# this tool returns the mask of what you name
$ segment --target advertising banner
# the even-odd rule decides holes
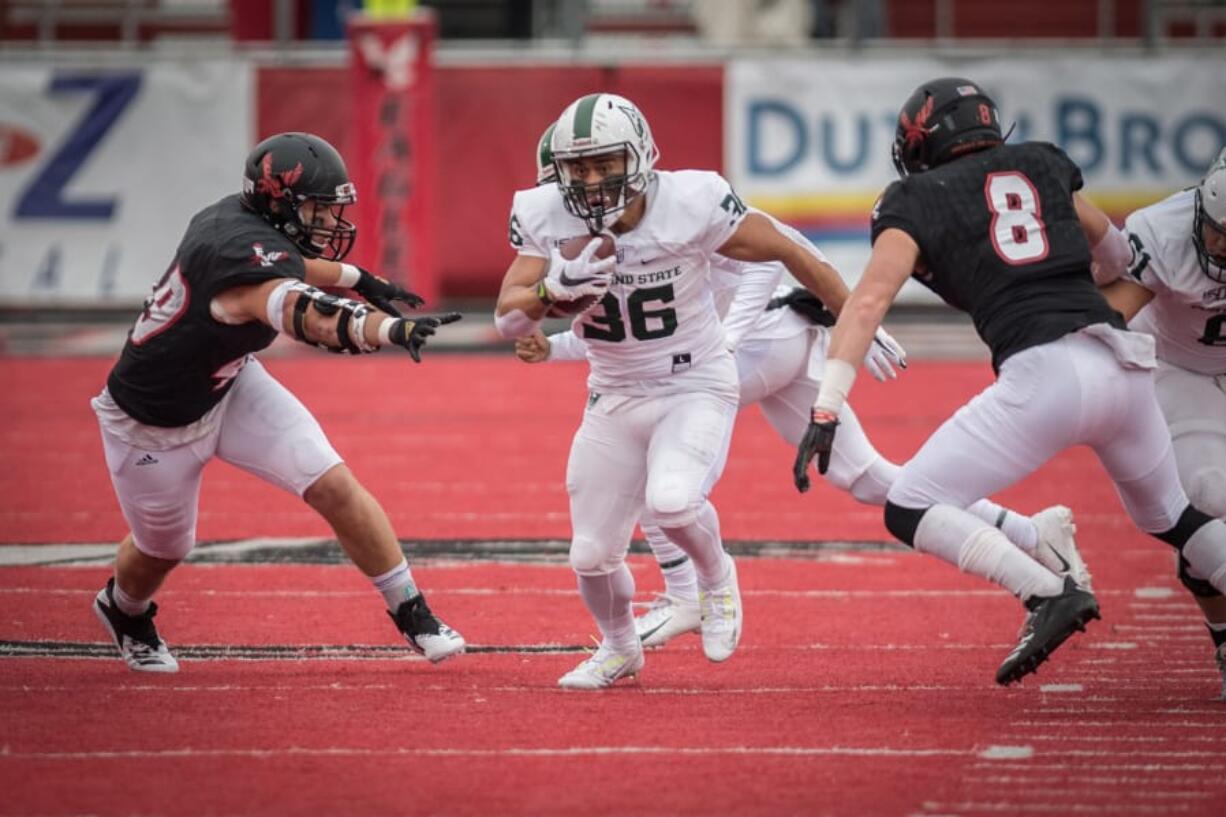
[[[746,201],[786,220],[815,240],[845,274],[857,278],[868,255],[868,215],[878,194],[896,177],[890,157],[898,109],[918,84],[934,76],[965,76],[981,84],[996,100],[1005,126],[1016,125],[1010,140],[1041,139],[1060,145],[1083,169],[1087,195],[1119,221],[1130,211],[1197,181],[1226,141],[1226,93],[1221,56],[1195,56],[1111,58],[1084,56],[1018,58],[956,62],[931,59],[747,60],[731,63],[726,81],[726,173]],[[921,290],[910,282],[904,296],[914,298]]]
[[[191,215],[224,195],[241,190],[242,163],[251,145],[251,69],[244,61],[151,62],[107,68],[8,64],[0,72],[0,305],[138,305],[167,267]]]
[[[358,206],[353,210],[359,237],[351,260],[403,285],[434,305],[439,295],[439,275],[435,249],[437,204],[435,196],[436,150],[435,107],[432,51],[436,30],[432,16],[424,15],[415,19],[376,21],[357,16],[349,26],[352,87],[352,122],[347,163],[358,192]]]

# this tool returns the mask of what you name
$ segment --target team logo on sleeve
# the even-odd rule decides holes
[[[272,267],[276,263],[288,257],[288,252],[275,250],[273,251],[266,251],[261,243],[254,243],[252,246],[254,254],[251,260],[256,263],[265,268]]]

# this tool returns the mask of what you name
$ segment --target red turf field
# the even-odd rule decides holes
[[[128,814],[748,815],[1223,814],[1226,810],[1226,715],[1202,626],[1173,577],[1169,550],[1132,531],[1093,457],[1072,451],[1002,498],[1027,513],[1056,501],[1072,505],[1105,615],[1022,687],[1000,690],[990,681],[1021,620],[1016,601],[932,559],[893,550],[835,551],[823,557],[742,559],[746,623],[741,649],[727,665],[709,665],[693,636],[652,653],[640,679],[600,694],[562,693],[553,686],[593,631],[565,564],[435,561],[415,570],[435,609],[467,636],[474,653],[436,667],[391,649],[396,637],[366,581],[352,567],[295,565],[184,566],[161,593],[160,629],[185,660],[176,677],[138,677],[110,658],[88,604],[108,571],[100,567],[0,567],[0,747],[0,813],[29,815]],[[562,477],[567,444],[582,407],[582,367],[526,367],[505,358],[435,356],[418,368],[395,356],[349,360],[315,356],[271,361],[268,368],[309,404],[357,473],[386,504],[403,539],[565,539],[568,533]],[[1,360],[0,541],[9,543],[105,542],[122,535],[87,400],[100,386],[108,360]],[[715,496],[729,541],[886,541],[878,514],[820,486],[802,499],[790,486],[791,453],[753,412],[743,414],[726,474]],[[920,363],[889,387],[863,378],[852,398],[880,449],[899,460],[988,377],[985,365]],[[203,540],[328,534],[299,502],[219,463],[206,476],[199,533]],[[635,557],[635,573],[644,594],[661,586],[650,560]]]

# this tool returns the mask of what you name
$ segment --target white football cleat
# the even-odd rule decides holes
[[[703,649],[707,658],[714,662],[722,662],[731,657],[738,644],[742,627],[742,608],[735,562],[729,556],[730,568],[728,577],[724,583],[709,589],[700,588],[699,601]]]
[[[1071,509],[1061,505],[1055,505],[1040,511],[1031,517],[1038,531],[1038,544],[1036,548],[1035,559],[1059,576],[1071,576],[1076,584],[1084,590],[1092,590],[1092,577],[1077,548],[1074,536],[1076,530]]]
[[[636,675],[644,666],[644,656],[641,646],[631,653],[619,652],[602,643],[598,649],[588,658],[558,680],[558,686],[564,689],[591,690],[607,688],[619,679]]]
[[[665,593],[659,593],[650,605],[648,611],[635,619],[636,633],[644,647],[652,647],[661,646],[676,637],[687,633],[700,631],[701,625],[701,617],[697,600],[687,601]]]

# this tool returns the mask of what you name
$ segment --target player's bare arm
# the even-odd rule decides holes
[[[1105,213],[1078,193],[1074,193],[1073,198],[1075,209],[1083,231],[1091,248],[1092,260],[1092,273],[1096,283],[1105,284],[1114,280],[1125,272],[1131,257],[1131,248],[1126,234],[1114,225]]]
[[[1154,298],[1154,292],[1126,278],[1119,278],[1100,288],[1109,305],[1123,316],[1125,322],[1131,321],[1140,310]]]
[[[717,251],[723,256],[742,261],[760,262],[780,261],[803,286],[814,294],[837,316],[849,294],[847,286],[833,266],[819,259],[799,244],[780,232],[766,215],[751,212],[742,221],[733,234]]]
[[[877,237],[865,273],[845,303],[833,332],[823,379],[812,411],[810,424],[799,446],[793,466],[794,483],[800,492],[807,491],[810,486],[809,464],[817,455],[819,472],[825,474],[828,470],[838,419],[855,379],[857,367],[864,359],[881,322],[902,286],[911,275],[919,258],[919,247],[909,234],[897,228],[888,228]]]
[[[844,304],[833,333],[828,358],[842,360],[856,367],[863,360],[876,331],[901,287],[911,275],[919,258],[919,247],[907,232],[892,228],[883,231],[876,241],[864,275]]]
[[[520,254],[508,269],[496,308],[495,325],[501,336],[509,338],[519,338],[533,333],[551,305],[557,302],[576,302],[589,297],[598,299],[604,295],[611,282],[616,259],[612,252],[602,257],[596,255],[609,240],[605,237],[593,237],[575,257],[564,257],[557,248],[550,259]]]
[[[548,308],[548,301],[540,296],[539,288],[549,266],[549,258],[518,254],[504,276],[495,311],[495,325],[501,336],[509,338],[518,338],[527,336],[536,331]]]

